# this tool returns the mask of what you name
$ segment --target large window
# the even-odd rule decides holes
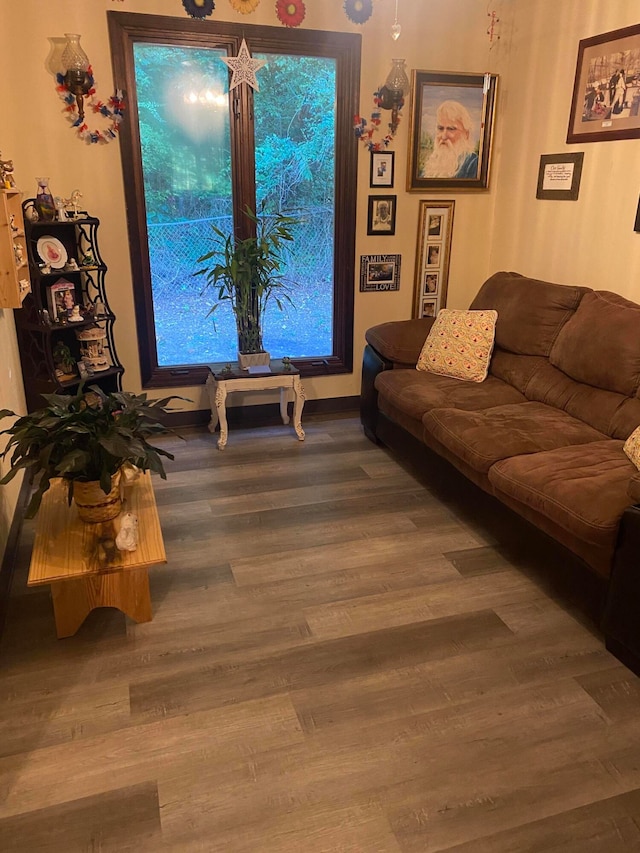
[[[213,298],[201,295],[201,279],[193,277],[198,257],[211,249],[211,225],[243,235],[248,223],[242,212],[246,206],[267,214],[281,212],[296,214],[295,240],[285,273],[292,283],[292,304],[283,315],[272,306],[265,321],[265,347],[277,358],[288,354],[305,373],[345,372],[352,369],[356,147],[351,128],[358,88],[359,36],[215,23],[112,12],[108,14],[116,84],[127,92],[128,110],[121,137],[141,365],[144,385],[188,384],[204,380],[207,363],[234,361],[237,344],[232,314],[217,312],[215,328],[207,313]],[[228,92],[228,71],[220,57],[237,54],[243,36],[253,56],[267,62],[258,73],[259,93],[244,85]]]

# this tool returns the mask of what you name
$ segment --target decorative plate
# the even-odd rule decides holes
[[[43,261],[55,269],[60,269],[64,267],[68,258],[67,252],[63,244],[56,238],[47,234],[37,240],[37,252]]]

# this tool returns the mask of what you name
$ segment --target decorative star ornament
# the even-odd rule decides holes
[[[267,64],[266,60],[257,60],[252,58],[249,52],[245,39],[243,38],[237,57],[221,57],[221,59],[232,71],[232,78],[229,84],[229,92],[242,83],[246,83],[256,91],[259,91],[259,87],[256,77],[256,72]]]

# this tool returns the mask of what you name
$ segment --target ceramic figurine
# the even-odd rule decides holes
[[[84,319],[81,314],[79,305],[75,305],[71,310],[68,317],[69,322],[80,322]]]
[[[22,265],[24,258],[24,252],[23,248],[21,244],[14,244],[14,250],[15,260],[17,265]]]
[[[131,512],[124,512],[121,517],[121,525],[115,541],[117,548],[122,551],[136,551],[138,542],[138,520],[136,515]]]
[[[4,160],[0,159],[0,183],[4,189],[10,189],[15,188],[15,181],[13,175],[14,168],[12,160]]]
[[[15,216],[14,214],[10,214],[10,228],[13,234],[18,233],[20,229],[15,225]]]
[[[70,198],[63,200],[64,206],[71,218],[76,219],[80,218],[78,208],[80,199],[83,197],[78,189],[72,191]]]
[[[67,216],[65,210],[65,202],[59,195],[54,198],[54,204],[57,214],[57,220],[63,222],[67,221]]]
[[[74,258],[70,258],[64,267],[65,271],[77,271],[79,268],[77,262]]]
[[[83,255],[81,262],[82,266],[94,266],[96,262],[91,252],[88,252]]]

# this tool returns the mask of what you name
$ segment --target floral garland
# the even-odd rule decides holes
[[[205,17],[210,16],[215,8],[215,4],[214,0],[182,0],[183,6],[188,15],[196,19],[201,19]]]
[[[395,125],[389,122],[389,131],[381,140],[373,142],[372,136],[381,125],[381,102],[380,91],[374,92],[374,100],[375,108],[372,112],[370,120],[372,126],[368,128],[368,122],[358,114],[354,118],[354,131],[357,138],[362,139],[367,149],[372,152],[383,150],[389,146],[394,137],[400,122],[400,112],[404,104],[404,100],[401,100],[397,108]]]
[[[252,12],[256,9],[260,2],[260,0],[229,0],[230,4],[234,10],[239,12],[242,14],[248,14]]]
[[[345,0],[344,5],[345,12],[349,20],[357,24],[362,24],[366,22],[372,14],[373,8],[372,0]]]
[[[281,23],[289,27],[298,27],[304,19],[306,12],[306,8],[303,0],[277,0],[276,5],[276,14]]]
[[[95,97],[94,77],[90,65],[87,71],[90,85],[88,93],[87,107],[97,114],[98,113],[111,121],[105,131],[95,130],[90,130],[87,124],[79,117],[76,99],[65,83],[63,74],[59,73],[56,76],[56,90],[64,103],[66,116],[76,130],[80,139],[90,144],[102,143],[107,144],[117,137],[125,106],[122,91],[118,90],[111,96],[106,104]]]

